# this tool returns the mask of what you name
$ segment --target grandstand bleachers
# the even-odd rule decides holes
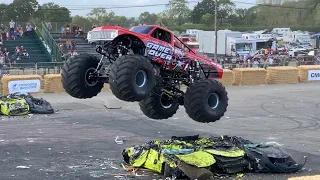
[[[5,38],[2,47],[7,49],[9,52],[9,56],[15,53],[15,50],[16,46],[22,46],[26,49],[30,56],[29,58],[23,58],[18,62],[16,63],[28,63],[47,62],[51,62],[52,60],[51,56],[50,55],[45,48],[42,42],[38,37],[38,36],[34,34],[35,35],[29,36],[25,36],[16,38],[16,40],[8,40],[8,42]]]
[[[95,51],[96,47],[95,45],[89,44],[88,43],[84,38],[83,35],[81,38],[79,35],[79,37],[72,35],[71,35],[67,37],[63,37],[61,38],[59,33],[51,33],[52,36],[57,43],[58,43],[60,37],[64,44],[68,38],[70,41],[75,40],[76,44],[76,51],[78,54],[89,53],[87,54],[98,55],[100,58],[100,55]]]

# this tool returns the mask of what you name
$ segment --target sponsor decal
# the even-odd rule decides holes
[[[309,70],[308,73],[308,79],[309,81],[320,80],[320,70]]]
[[[147,55],[162,59],[168,61],[166,62],[171,62],[172,58],[172,48],[170,47],[165,46],[161,45],[151,42],[147,42],[146,46],[147,48]]]
[[[18,92],[23,93],[35,92],[39,92],[41,87],[40,80],[36,79],[38,80],[22,80],[12,81],[8,82],[8,87],[9,93],[14,93]]]

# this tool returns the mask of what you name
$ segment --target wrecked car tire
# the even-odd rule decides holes
[[[129,102],[139,101],[143,100],[148,96],[155,85],[155,77],[153,69],[153,65],[151,63],[146,57],[138,55],[124,55],[119,58],[112,64],[110,69],[109,80],[110,88],[112,92],[118,99]]]
[[[64,63],[61,74],[62,78],[61,82],[62,80],[63,87],[68,94],[73,97],[81,99],[91,98],[95,96],[100,92],[104,85],[104,83],[98,81],[93,78],[90,78],[89,75],[94,72],[98,65],[99,61],[97,57],[87,54],[82,54],[69,59]]]
[[[188,87],[184,97],[184,104],[186,112],[189,116],[189,117],[198,122],[205,123],[214,122],[218,120],[223,116],[227,109],[228,103],[228,94],[223,85],[219,81],[207,79],[203,79],[195,82]]]
[[[171,101],[167,95],[163,94],[158,94],[152,93],[152,94],[145,99],[145,100],[139,102],[140,109],[143,113],[143,114],[152,119],[167,119],[171,117],[176,113],[179,108],[179,104]]]

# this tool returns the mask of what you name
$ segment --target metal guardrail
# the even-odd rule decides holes
[[[92,30],[92,25],[94,24],[90,22],[76,23],[78,24],[73,23],[63,22],[51,22],[51,29],[49,30],[48,29],[47,23],[42,24],[45,25],[46,29],[49,31],[52,33],[59,33],[61,32],[61,28],[62,26],[66,27],[68,25],[70,28],[72,30],[74,26],[82,27],[84,33],[88,33],[87,32]],[[24,29],[25,29],[28,22],[22,22],[16,21],[15,26],[21,25],[23,28]],[[3,23],[8,30],[9,24],[9,22],[1,22],[2,25]],[[39,25],[38,23],[37,25]]]
[[[54,61],[58,61],[59,62],[63,61],[63,57],[62,59],[63,54],[60,50],[57,43],[56,42],[50,33],[47,29],[44,23],[41,23],[37,25],[37,31],[41,36],[45,42],[46,44],[49,48]]]
[[[40,75],[53,74],[60,74],[64,62],[40,62],[36,63],[17,63],[11,66],[7,65],[4,65],[0,70],[1,77],[5,75],[29,75],[36,74]]]

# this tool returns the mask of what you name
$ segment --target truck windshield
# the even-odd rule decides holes
[[[252,47],[252,44],[250,43],[237,43],[236,46],[236,51],[251,51]]]
[[[131,31],[142,34],[148,34],[153,28],[153,26],[137,26],[133,27],[129,30]]]
[[[199,48],[199,45],[197,44],[193,44],[189,45],[191,44],[187,44],[188,47],[193,49],[198,48]]]

